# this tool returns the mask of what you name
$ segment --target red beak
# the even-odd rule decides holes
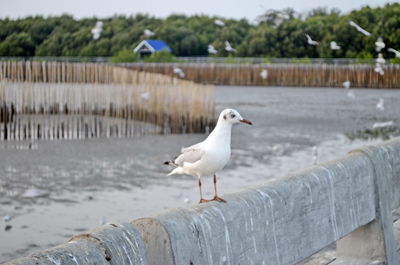
[[[252,122],[248,121],[250,120],[243,119],[241,120],[240,121],[240,122],[245,123],[247,124],[252,125]]]

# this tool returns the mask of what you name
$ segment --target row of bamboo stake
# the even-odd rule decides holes
[[[181,133],[204,132],[214,124],[214,110],[213,87],[158,74],[142,72],[105,64],[42,62],[18,62],[2,61],[0,65],[0,140],[50,139],[76,139],[98,137],[126,137],[151,133]]]
[[[342,87],[344,81],[350,81],[352,87],[365,88],[400,88],[400,65],[383,65],[384,76],[374,71],[375,65],[363,65],[359,64],[347,65],[317,64],[227,64],[203,63],[131,63],[121,65],[128,68],[136,70],[162,74],[172,76],[176,76],[172,70],[176,67],[181,68],[185,74],[185,79],[204,84],[227,85],[252,85],[275,86],[291,86],[314,87]],[[264,80],[260,74],[263,69],[267,70],[267,76]]]

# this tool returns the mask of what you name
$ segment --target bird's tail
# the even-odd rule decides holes
[[[181,167],[177,167],[168,174],[166,175],[169,176],[177,174],[184,174],[183,169]]]

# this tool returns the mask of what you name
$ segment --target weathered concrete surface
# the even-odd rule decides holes
[[[246,264],[293,264],[302,260],[357,228],[375,219],[375,207],[373,177],[373,169],[365,155],[355,154],[349,158],[321,166],[301,173],[278,182],[271,182],[262,186],[226,197],[228,204],[214,203],[198,206],[191,209],[180,209],[167,212],[156,217],[144,227],[141,233],[152,233],[152,225],[158,221],[164,228],[170,237],[170,246],[165,245],[172,248],[174,264]],[[150,264],[160,264],[152,262],[152,257],[148,257]],[[134,223],[139,224],[146,221],[142,219]]]
[[[153,251],[149,257],[149,264],[162,264],[162,260],[173,260],[173,264],[288,264],[294,264],[308,257],[326,246],[387,213],[387,208],[383,211],[383,204],[398,198],[400,171],[400,144],[398,139],[379,147],[366,149],[362,152],[353,152],[343,159],[324,164],[278,181],[266,183],[262,186],[226,197],[228,203],[210,203],[191,208],[168,211],[153,218],[136,220],[135,223],[146,242],[152,242]],[[384,237],[385,249],[393,249],[393,241]],[[153,237],[158,237],[159,231],[170,237],[158,242]],[[370,257],[366,257],[363,264],[370,264]],[[380,192],[376,182],[387,181],[380,186]],[[389,209],[398,206],[398,201],[389,206]],[[388,232],[383,234],[390,237],[390,226]]]
[[[132,265],[148,265],[147,256],[144,244],[138,232],[132,225],[128,224],[117,225],[113,224],[107,224],[86,233],[71,238],[69,242],[60,246],[41,252],[25,258],[18,259],[4,264],[6,265],[56,264],[69,265],[85,264],[108,265],[112,264],[119,265],[127,264]]]

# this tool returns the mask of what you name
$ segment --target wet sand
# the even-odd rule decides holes
[[[49,141],[41,141],[30,144],[26,142],[0,142],[0,262],[21,256],[65,242],[73,235],[94,227],[104,222],[125,222],[139,217],[150,216],[162,210],[175,207],[185,207],[198,201],[198,190],[196,180],[188,176],[166,177],[169,169],[161,163],[177,154],[182,146],[187,146],[202,140],[206,135],[152,135],[128,139],[105,139]],[[254,126],[238,126],[233,129],[232,160],[225,170],[218,175],[218,184],[221,195],[238,191],[313,165],[313,145],[318,147],[318,162],[327,161],[344,155],[350,150],[363,145],[381,142],[380,138],[366,140],[356,139],[351,141],[345,135],[370,129],[374,123],[392,120],[398,126],[400,109],[400,90],[355,90],[355,99],[348,98],[344,89],[248,87],[217,87],[215,91],[218,112],[226,107],[234,107],[246,118],[254,122]],[[205,179],[204,190],[208,197],[212,196],[212,179]],[[385,111],[379,111],[375,107],[380,97],[385,98]],[[1,219],[7,215],[14,216],[8,223]]]

